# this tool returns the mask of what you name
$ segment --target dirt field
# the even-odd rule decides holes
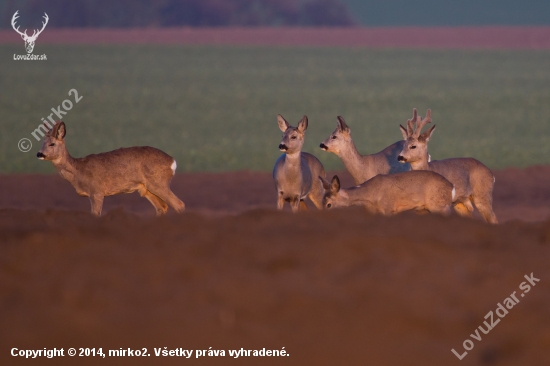
[[[436,48],[472,49],[550,49],[550,27],[412,27],[378,28],[297,28],[183,28],[161,29],[110,29],[62,29],[48,28],[40,37],[38,42],[46,44],[50,43],[69,44],[142,44],[146,43],[161,44],[202,45],[297,46],[377,47]],[[0,31],[0,43],[20,43],[21,39],[12,29]]]
[[[503,225],[491,226],[477,220],[408,214],[390,218],[366,215],[362,210],[311,212],[295,215],[274,212],[274,193],[269,173],[177,174],[172,187],[188,206],[188,213],[155,219],[149,203],[135,194],[107,198],[103,218],[91,218],[87,199],[78,197],[71,186],[56,176],[0,176],[0,364],[112,365],[169,364],[224,365],[228,364],[263,365],[550,365],[550,331],[548,313],[550,302],[550,276],[548,272],[550,236],[550,167],[534,167],[523,170],[510,169],[496,173],[495,209]],[[147,348],[150,357],[65,358],[28,360],[9,356],[12,348],[25,349],[98,347],[108,350]],[[470,337],[490,312],[512,294],[531,273],[539,280],[487,335],[479,332],[480,342]],[[224,350],[226,357],[155,357],[154,348]],[[243,357],[231,362],[228,351],[239,348],[285,350],[289,357]],[[470,339],[474,347],[460,362],[450,349],[462,354],[464,340]]]
[[[172,182],[172,189],[186,204],[188,210],[210,216],[241,213],[254,209],[275,209],[274,185],[270,173],[252,172],[230,172],[228,173],[205,173],[177,174]],[[508,169],[495,172],[496,180],[494,196],[494,209],[500,222],[516,220],[535,222],[550,219],[550,166],[535,166],[525,169]],[[11,208],[23,210],[36,210],[42,212],[49,210],[64,210],[89,212],[90,206],[87,198],[78,196],[70,184],[57,175],[0,175],[0,208]],[[102,213],[115,209],[122,209],[130,213],[146,217],[154,215],[154,210],[148,201],[135,194],[106,197]],[[347,172],[333,172],[328,175],[338,174],[342,178],[343,186],[352,186],[353,182]]]

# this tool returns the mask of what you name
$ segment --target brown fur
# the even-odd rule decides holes
[[[293,212],[297,212],[301,208],[303,211],[307,206],[301,203],[304,199],[309,198],[318,209],[322,209],[322,199],[324,191],[321,183],[316,177],[321,176],[325,177],[325,172],[322,164],[316,157],[309,153],[301,152],[305,137],[305,131],[308,125],[308,120],[305,115],[296,127],[292,127],[281,115],[278,115],[278,121],[279,127],[283,133],[283,138],[279,146],[285,153],[278,158],[273,169],[273,178],[276,186],[277,194],[277,209],[282,210],[285,201],[290,203],[291,208]]]
[[[391,215],[405,211],[413,210],[420,211],[424,210],[445,215],[450,214],[450,208],[452,203],[453,185],[439,174],[427,171],[412,171],[386,175],[378,175],[358,186],[340,190],[340,181],[336,175],[330,183],[321,177],[325,191],[323,202],[324,207],[328,208],[347,207],[353,205],[363,206],[368,212],[376,214]]]
[[[474,158],[454,158],[436,161],[429,161],[428,148],[428,143],[435,129],[435,125],[421,134],[422,127],[431,122],[431,111],[428,110],[426,118],[422,119],[418,116],[415,108],[413,114],[413,119],[408,120],[407,129],[400,125],[405,142],[404,147],[399,157],[400,161],[410,163],[413,170],[430,170],[440,174],[453,183],[456,189],[456,196],[454,202],[454,209],[460,216],[471,217],[475,206],[487,222],[496,224],[498,221],[492,207],[492,196],[495,179],[493,173],[483,164]],[[412,128],[413,124],[417,127]]]
[[[351,131],[342,117],[339,116],[337,126],[333,133],[324,141],[319,145],[323,150],[336,154],[342,161],[356,184],[360,184],[370,179],[379,174],[390,174],[412,170],[408,164],[403,165],[398,162],[397,158],[403,147],[404,141],[399,141],[387,147],[383,150],[377,153],[368,155],[363,155],[359,154],[351,137]]]
[[[69,153],[65,145],[65,138],[66,128],[64,122],[58,122],[45,137],[41,150],[37,155],[44,160],[52,161],[53,165],[63,178],[71,183],[79,195],[89,197],[93,214],[100,216],[102,208],[104,197],[122,193],[130,193],[136,191],[143,197],[149,200],[155,208],[158,215],[166,213],[169,205],[179,212],[184,211],[185,206],[183,202],[176,197],[170,189],[170,183],[174,173],[171,166],[176,162],[172,157],[160,150],[152,147],[139,147],[121,148],[113,151],[89,155],[82,158],[73,158]]]

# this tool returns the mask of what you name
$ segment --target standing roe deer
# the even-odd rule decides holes
[[[360,184],[370,179],[379,174],[390,174],[412,170],[408,164],[403,165],[397,162],[397,157],[402,150],[405,141],[399,141],[387,147],[383,150],[377,153],[369,155],[360,155],[357,150],[351,136],[351,131],[342,117],[338,116],[337,128],[325,141],[320,144],[320,148],[325,151],[332,152],[340,158],[353,178],[356,184]]]
[[[413,109],[413,119],[407,121],[407,129],[399,125],[405,141],[403,149],[398,158],[399,162],[406,162],[410,164],[413,170],[429,170],[439,173],[456,186],[456,197],[453,201],[455,211],[462,216],[471,217],[474,209],[472,202],[487,222],[494,224],[499,223],[492,209],[492,194],[495,181],[494,174],[483,164],[474,158],[453,158],[436,161],[429,161],[428,154],[428,143],[435,129],[435,125],[421,134],[421,130],[426,124],[431,122],[431,110],[427,111],[426,117],[422,120],[417,114],[417,110]]]
[[[358,186],[341,190],[338,176],[334,176],[331,183],[321,177],[325,191],[323,202],[324,207],[328,208],[347,207],[353,205],[363,206],[369,213],[377,214],[390,215],[409,210],[421,211],[426,210],[432,213],[438,213],[446,216],[450,214],[455,192],[454,186],[447,179],[436,173],[428,171],[411,171],[385,175],[378,175]]]
[[[300,208],[307,209],[304,200],[307,196],[318,209],[322,209],[323,188],[321,182],[314,177],[325,176],[324,168],[321,162],[313,155],[301,151],[304,142],[305,132],[308,126],[308,119],[305,115],[296,127],[292,127],[281,115],[278,115],[278,124],[280,129],[283,133],[283,138],[278,148],[285,153],[278,158],[274,166],[273,175],[277,192],[277,209],[282,210],[285,201],[289,202],[293,212],[297,212]]]
[[[172,157],[160,150],[150,147],[139,147],[121,148],[113,151],[89,155],[83,158],[73,158],[69,153],[65,144],[66,127],[63,121],[58,121],[45,137],[41,149],[37,154],[38,159],[51,161],[62,177],[71,183],[79,195],[89,197],[91,204],[91,213],[97,216],[101,215],[104,197],[122,193],[131,193],[137,190],[141,196],[147,198],[155,208],[158,216],[166,213],[169,205],[178,212],[184,212],[185,204],[170,190],[170,183],[176,169],[176,162]]]

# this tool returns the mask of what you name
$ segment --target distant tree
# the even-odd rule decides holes
[[[304,9],[303,13],[305,14],[307,20],[305,23],[309,25],[326,26],[347,26],[355,24],[350,16],[346,5],[340,2],[331,0],[316,0],[314,1],[309,1],[304,4]]]
[[[222,26],[277,26],[282,25],[305,26],[342,26],[354,24],[353,20],[344,3],[340,0],[78,0],[47,0],[6,0],[3,18],[8,19],[18,8],[24,15],[23,23],[35,24],[46,10],[51,20],[50,27],[131,27]]]

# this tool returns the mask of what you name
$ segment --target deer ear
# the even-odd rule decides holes
[[[321,176],[317,177],[321,180],[323,187],[325,191],[330,191],[331,185],[331,183],[323,177]]]
[[[331,185],[331,189],[330,187],[331,192],[335,193],[339,192],[340,188],[340,181],[337,175],[335,175],[332,180]]]
[[[55,133],[55,137],[60,140],[64,139],[64,138],[66,134],[66,127],[64,123],[64,122],[61,121],[57,126]]]
[[[308,126],[308,117],[304,115],[302,119],[298,124],[298,130],[303,133],[304,132],[305,132]]]
[[[278,124],[281,131],[284,132],[290,127],[290,125],[280,114],[277,116],[278,122]]]
[[[401,125],[399,126],[404,139],[405,140],[409,139],[408,138],[408,133],[406,129]]]
[[[436,125],[434,125],[431,127],[423,133],[422,134],[419,139],[421,139],[427,142],[429,141],[436,127]]]
[[[343,132],[350,133],[350,129],[346,123],[343,117],[339,116],[337,117],[338,121],[338,125],[339,129]]]

